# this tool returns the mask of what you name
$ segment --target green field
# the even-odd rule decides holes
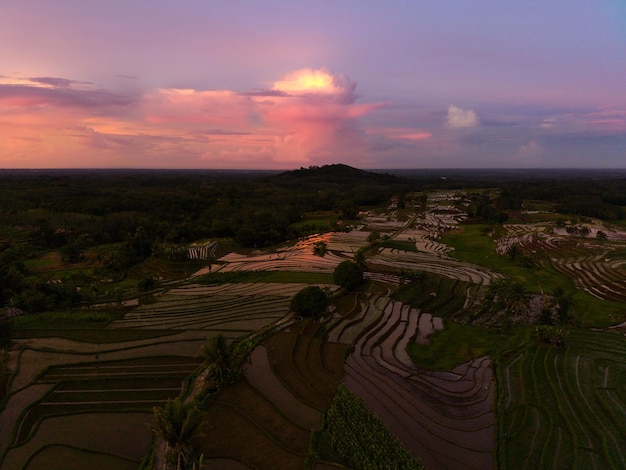
[[[411,342],[408,347],[408,352],[415,363],[422,367],[432,370],[451,370],[458,365],[479,357],[488,356],[496,360],[518,350],[522,349],[535,342],[534,328],[529,327],[504,330],[489,330],[484,328],[468,325],[462,325],[451,322],[447,322],[444,329],[433,336],[431,344],[425,345]]]
[[[508,277],[515,281],[521,282],[529,291],[538,293],[542,291],[550,292],[559,287],[567,289],[574,289],[572,280],[549,265],[544,265],[534,268],[525,268],[515,264],[505,255],[496,254],[494,241],[488,234],[489,226],[477,224],[475,225],[465,225],[459,230],[447,234],[442,238],[442,242],[453,247],[452,256],[466,262],[487,267]]]
[[[515,352],[498,364],[499,391],[498,395],[499,427],[498,464],[501,469],[534,468],[593,468],[624,469],[626,464],[626,365],[623,359],[626,354],[626,343],[620,334],[574,329],[567,331],[564,348],[555,348],[539,344],[522,351]]]

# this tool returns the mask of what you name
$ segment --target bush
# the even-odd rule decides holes
[[[333,279],[335,283],[349,291],[354,290],[362,284],[364,279],[362,269],[355,263],[351,261],[344,261],[335,268],[333,275]]]
[[[328,308],[329,300],[325,292],[318,286],[308,286],[296,294],[292,299],[290,306],[291,310],[303,317],[312,317],[316,318],[324,314]]]

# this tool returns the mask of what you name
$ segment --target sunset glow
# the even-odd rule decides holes
[[[182,5],[114,0],[103,5],[90,2],[35,0],[2,6],[0,24],[0,168],[100,167],[197,168],[287,168],[341,161],[361,168],[515,166],[626,167],[626,95],[624,89],[626,38],[615,20],[610,2],[537,2],[534,8],[493,3],[479,14],[465,2],[455,1],[445,5],[381,5],[356,2],[300,4],[275,0],[268,5],[192,2]]]
[[[331,94],[336,93],[339,88],[334,85],[334,77],[325,70],[302,69],[289,74],[281,80],[274,83],[273,89],[276,90],[294,94],[311,92],[309,93]]]

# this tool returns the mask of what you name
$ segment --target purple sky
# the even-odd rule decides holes
[[[355,0],[266,1],[76,0],[24,0],[0,3],[0,168],[117,167],[150,168],[224,168],[285,169],[341,162],[361,168],[589,167],[626,168],[626,3],[622,0],[552,0],[513,2],[498,0],[393,1]]]

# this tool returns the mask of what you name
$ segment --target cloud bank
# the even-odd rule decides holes
[[[56,164],[74,166],[90,165],[105,166],[121,161],[133,152],[142,156],[137,166],[222,166],[226,165],[283,168],[301,164],[319,164],[337,161],[367,147],[368,138],[358,119],[380,108],[382,104],[357,104],[356,83],[342,75],[333,75],[326,69],[303,68],[286,74],[275,81],[270,89],[250,91],[161,88],[138,95],[96,89],[92,84],[64,78],[42,77],[12,80],[5,76],[0,84],[0,104],[5,108],[0,114],[0,128],[7,130],[0,139],[4,156],[0,166],[29,166],[35,158],[52,162],[53,155],[63,154],[62,160],[57,156]],[[185,155],[184,159],[167,160],[174,155]],[[91,160],[79,157],[89,153]]]
[[[626,110],[616,105],[592,108],[521,108],[512,104],[478,111],[451,105],[446,109],[418,102],[368,101],[356,93],[357,83],[346,76],[332,73],[327,69],[302,68],[277,77],[265,87],[248,90],[175,88],[131,89],[104,89],[93,83],[45,75],[23,78],[0,75],[0,168],[103,167],[176,168],[267,168],[282,169],[341,161],[361,168],[509,166],[537,166],[554,164],[551,156],[565,148],[573,166],[594,163],[582,154],[599,145],[614,157],[605,160],[615,166],[623,165],[623,155],[615,154],[613,142],[626,143]]]

